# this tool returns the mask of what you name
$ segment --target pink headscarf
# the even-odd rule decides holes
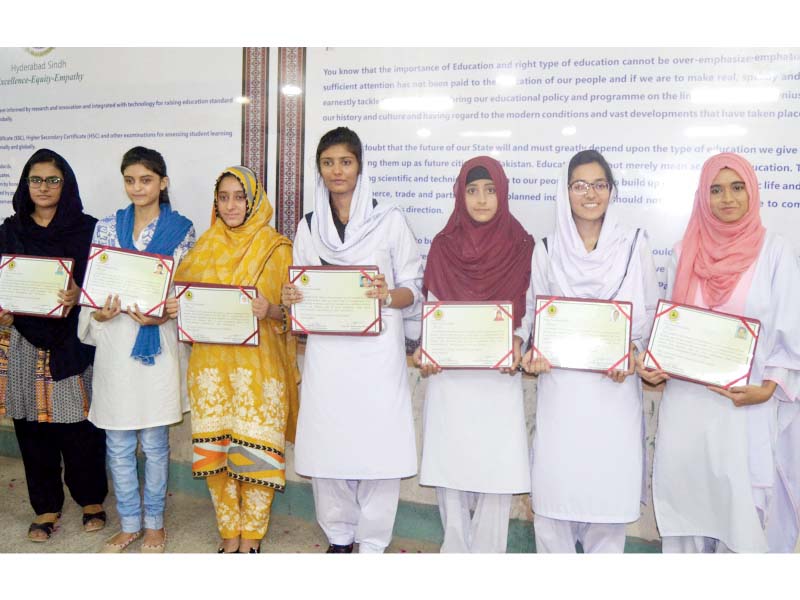
[[[681,246],[681,251],[672,296],[673,301],[692,304],[699,284],[705,304],[712,308],[720,306],[728,301],[742,275],[758,257],[766,231],[760,220],[760,199],[757,179],[754,169],[746,159],[734,153],[722,153],[709,158],[703,166],[692,212]],[[743,179],[749,198],[747,214],[734,223],[723,223],[712,214],[710,206],[710,185],[723,168],[731,168]]]

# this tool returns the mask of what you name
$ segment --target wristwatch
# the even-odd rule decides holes
[[[390,307],[392,303],[392,297],[390,292],[384,302],[384,307]]]

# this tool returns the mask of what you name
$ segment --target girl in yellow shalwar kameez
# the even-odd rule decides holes
[[[259,319],[259,345],[255,347],[209,344],[193,344],[187,377],[192,416],[193,476],[206,478],[214,505],[222,542],[218,552],[259,552],[261,541],[267,530],[274,491],[285,488],[285,438],[293,442],[296,423],[299,373],[296,367],[296,342],[286,330],[286,316],[280,304],[280,291],[292,260],[291,242],[268,224],[274,211],[253,171],[243,166],[227,168],[216,181],[213,224],[181,263],[174,278],[179,281],[255,286],[259,295],[253,302],[253,311]]]

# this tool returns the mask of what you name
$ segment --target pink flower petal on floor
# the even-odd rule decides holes
[[[402,553],[406,553],[407,551],[404,549],[400,549],[401,554]]]

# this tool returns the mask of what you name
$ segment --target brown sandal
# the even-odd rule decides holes
[[[106,541],[102,550],[101,553],[121,553],[134,542],[143,536],[143,531],[141,530],[131,535],[125,542],[119,543],[112,543],[112,541],[116,535]]]
[[[101,530],[106,526],[107,516],[105,510],[92,513],[83,513],[82,520],[84,531],[88,533]]]
[[[28,539],[33,542],[42,543],[49,540],[56,529],[57,522],[61,516],[61,512],[53,513],[56,517],[52,520],[39,523],[35,522],[31,523],[28,530]],[[46,535],[44,538],[31,535],[35,532],[42,532]]]

